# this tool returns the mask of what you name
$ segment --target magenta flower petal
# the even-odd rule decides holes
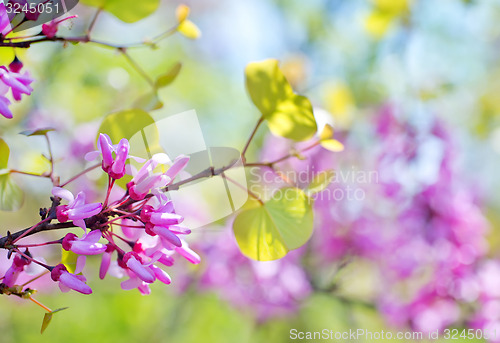
[[[162,226],[154,226],[152,230],[155,233],[165,239],[172,244],[178,247],[182,247],[182,243],[179,237],[178,237],[172,232],[167,228]]]
[[[120,285],[123,290],[131,290],[137,288],[142,285],[143,281],[136,277],[132,277],[134,278],[131,278],[122,282],[121,283]]]
[[[165,174],[172,180],[174,180],[178,173],[183,170],[189,161],[190,157],[183,155],[179,155],[175,160],[171,167],[169,168]]]
[[[99,147],[103,157],[103,161],[102,163],[105,170],[111,166],[113,162],[113,154],[112,156],[113,148],[111,142],[111,140],[107,134],[103,134],[101,133],[98,141]]]
[[[166,226],[179,224],[183,221],[183,217],[180,215],[173,213],[153,213],[150,220],[153,224]]]
[[[8,106],[10,105],[10,101],[5,97],[4,96],[0,96],[0,114],[6,118],[9,119],[13,118],[13,115]]]
[[[145,282],[150,283],[154,282],[155,280],[155,276],[153,272],[148,268],[144,266],[133,256],[131,256],[126,263],[127,267],[135,273],[139,278]]]
[[[154,265],[151,265],[150,267],[153,271],[157,279],[166,284],[170,284],[171,283],[171,279],[170,277],[165,271],[158,267]]]
[[[198,264],[202,261],[199,255],[189,248],[188,244],[184,240],[180,240],[182,241],[182,247],[176,247],[175,249],[176,251],[190,262],[194,264]]]
[[[60,187],[53,187],[52,189],[52,193],[53,195],[68,201],[68,202],[72,202],[74,201],[74,197],[72,193],[68,190]]]
[[[83,294],[90,294],[92,293],[92,289],[75,275],[68,272],[64,272],[60,275],[59,282],[62,284],[67,287]]]
[[[100,279],[104,279],[109,269],[109,268],[111,261],[112,252],[107,252],[103,253],[100,267],[99,272],[99,277]]]

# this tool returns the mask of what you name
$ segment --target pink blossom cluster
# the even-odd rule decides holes
[[[166,196],[162,188],[172,183],[176,176],[185,166],[190,158],[180,155],[172,164],[165,154],[156,154],[137,171],[126,162],[131,158],[144,162],[144,160],[129,156],[129,140],[123,139],[115,145],[106,134],[100,134],[98,141],[98,150],[87,154],[86,159],[91,160],[102,156],[102,168],[110,178],[105,201],[101,203],[88,203],[84,191],[80,192],[75,196],[67,189],[55,186],[51,191],[55,198],[66,203],[57,206],[52,217],[50,216],[37,225],[57,219],[59,223],[69,223],[84,230],[82,234],[70,232],[60,239],[46,244],[60,244],[64,250],[69,251],[78,255],[75,270],[69,270],[67,265],[62,263],[51,266],[33,258],[28,250],[21,252],[22,245],[13,243],[15,250],[12,266],[5,272],[4,283],[7,287],[14,287],[17,278],[30,263],[40,264],[50,271],[51,280],[58,282],[62,291],[74,290],[84,294],[89,294],[93,292],[86,282],[86,278],[82,273],[87,255],[101,255],[101,264],[98,276],[102,279],[109,273],[117,277],[128,276],[127,280],[120,283],[123,290],[137,289],[143,294],[150,294],[149,285],[157,280],[169,285],[171,278],[163,268],[172,266],[177,255],[181,256],[196,265],[201,260],[182,237],[189,234],[190,230],[182,225],[183,217],[176,213],[173,204]],[[127,190],[120,199],[109,201],[110,194],[115,186],[115,181],[122,178],[128,171],[134,177],[127,185]],[[155,171],[160,163],[169,168],[165,173]]]
[[[252,309],[257,318],[261,321],[277,316],[282,316],[297,310],[301,300],[307,299],[312,290],[307,274],[300,264],[303,253],[303,248],[292,252],[285,257],[279,260],[262,262],[249,259],[240,252],[230,230],[226,231],[217,237],[204,240],[200,247],[204,260],[208,261],[203,270],[199,282],[199,287],[206,291],[216,291],[222,298],[238,307],[243,309],[248,308]]]
[[[23,94],[30,95],[33,90],[31,86],[30,86],[33,81],[28,72],[21,73],[22,63],[16,58],[8,67],[4,66],[0,66],[0,114],[9,119],[13,118],[13,114],[9,107],[12,104],[7,95],[10,89],[13,100],[20,101]]]
[[[467,183],[458,161],[460,152],[454,144],[453,137],[443,122],[431,115],[422,123],[416,123],[396,113],[394,106],[385,106],[375,114],[373,125],[362,133],[366,141],[348,133],[336,133],[338,139],[346,141],[347,150],[341,154],[333,154],[320,147],[303,152],[304,160],[290,158],[277,165],[276,169],[293,179],[288,172],[307,174],[310,181],[315,174],[328,169],[335,169],[338,175],[325,190],[315,196],[315,231],[307,246],[274,263],[278,271],[270,279],[262,278],[259,269],[267,269],[266,264],[250,261],[238,252],[230,250],[232,236],[222,236],[219,243],[201,245],[208,265],[201,278],[201,285],[218,291],[225,298],[238,306],[247,305],[260,313],[262,308],[276,306],[280,311],[261,311],[265,313],[281,313],[295,310],[299,304],[314,289],[323,289],[324,281],[321,276],[348,261],[362,261],[369,264],[376,278],[372,291],[374,295],[372,300],[391,325],[429,332],[455,325],[468,325],[475,328],[491,328],[500,325],[500,294],[493,288],[499,285],[496,273],[484,271],[498,269],[498,262],[486,260],[488,223],[480,208],[478,198],[473,185]],[[264,144],[263,161],[273,161],[290,152],[292,147],[289,141],[270,136]],[[337,198],[331,196],[336,189],[345,191],[350,187],[360,188],[365,196],[361,199]],[[473,322],[463,323],[467,309],[474,308],[478,303],[485,305],[475,314]],[[375,172],[376,179],[358,177],[360,172]],[[295,278],[287,278],[284,272],[288,267],[295,270]],[[263,289],[274,289],[274,295],[268,299]],[[276,187],[291,186],[282,180],[272,185]],[[312,142],[295,145],[296,152]],[[300,181],[295,185],[304,189],[308,184]],[[289,289],[301,289],[301,294],[293,293]],[[315,262],[304,266],[304,259]],[[275,173],[266,168],[262,173]],[[280,303],[278,299],[288,299]]]

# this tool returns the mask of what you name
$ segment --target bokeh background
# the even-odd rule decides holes
[[[118,279],[98,280],[97,273],[87,275],[94,292],[91,296],[60,292],[42,283],[38,299],[51,308],[70,307],[56,316],[43,336],[39,332],[43,311],[31,303],[0,297],[0,342],[134,342],[289,342],[291,329],[306,331],[364,329],[378,333],[382,330],[426,332],[448,328],[498,329],[500,339],[499,181],[500,127],[500,44],[500,1],[494,0],[256,0],[252,1],[198,0],[184,2],[191,7],[191,17],[203,34],[195,42],[177,34],[160,43],[157,49],[141,48],[129,52],[149,75],[160,75],[180,60],[184,67],[175,82],[158,93],[165,107],[151,113],[158,119],[195,108],[207,145],[242,148],[259,115],[245,92],[243,71],[248,62],[276,57],[294,89],[312,100],[318,119],[333,123],[337,137],[345,144],[345,151],[333,154],[317,148],[305,155],[306,161],[291,161],[281,166],[282,170],[336,169],[338,175],[359,175],[375,171],[376,179],[335,180],[329,190],[352,188],[361,190],[363,199],[325,197],[316,201],[315,233],[309,244],[277,262],[252,262],[241,255],[230,232],[231,218],[195,230],[191,236],[195,249],[200,252],[202,263],[195,267],[180,263],[172,273],[174,282],[169,286],[153,284],[151,296],[141,296],[137,291],[121,291]],[[136,100],[148,91],[148,85],[118,52],[95,45],[48,42],[17,53],[35,80],[33,94],[14,107],[15,119],[1,122],[0,135],[11,145],[11,164],[20,170],[41,171],[48,167],[40,154],[46,152],[43,138],[17,135],[26,128],[53,127],[58,130],[51,135],[63,180],[86,166],[82,156],[93,148],[100,121],[108,113],[133,107]],[[132,25],[102,12],[93,32],[94,39],[125,44],[157,35],[175,24],[176,1],[162,1],[157,13]],[[37,220],[38,207],[46,206],[50,187],[46,181],[16,176],[27,194],[21,211],[0,213],[1,230],[27,227]],[[292,143],[270,136],[266,127],[258,132],[249,156],[271,160],[288,152]],[[71,13],[80,16],[60,29],[63,35],[75,36],[84,32],[95,10],[80,4]],[[93,175],[76,186],[98,194],[102,182]],[[197,200],[197,210],[185,215],[202,216],[207,198]],[[97,268],[99,261],[90,259],[88,269]]]

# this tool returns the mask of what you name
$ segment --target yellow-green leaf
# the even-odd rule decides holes
[[[186,37],[190,39],[196,39],[200,37],[201,36],[201,32],[199,28],[191,21],[186,19],[179,24],[177,28],[177,31]]]
[[[325,189],[332,181],[336,173],[332,170],[327,170],[318,173],[315,175],[310,183],[307,188],[307,194],[310,195],[318,193]]]
[[[55,129],[51,128],[41,128],[43,129],[29,130],[25,130],[19,133],[28,136],[35,136],[42,135],[42,136],[51,131],[55,131]]]
[[[0,210],[7,211],[13,211],[17,210],[22,206],[24,198],[23,192],[19,186],[14,182],[9,174],[2,174],[0,177]]]
[[[100,126],[98,133],[104,133],[108,134],[114,144],[116,144],[123,138],[130,140],[132,136],[144,128],[155,123],[154,119],[145,111],[140,109],[133,109],[113,113],[106,116]]]
[[[48,312],[46,313],[45,314],[42,323],[40,334],[41,333],[42,335],[50,323],[52,319],[53,314],[52,312]]]
[[[279,68],[277,59],[269,59],[262,61],[249,63],[245,70],[246,82],[246,86],[252,101],[262,114],[263,118],[267,120],[270,130],[276,135],[291,139],[298,141],[302,141],[311,138],[317,130],[316,122],[313,113],[312,105],[306,97],[295,94],[292,88]]]
[[[296,188],[286,188],[280,190],[268,201],[263,205],[242,211],[236,218],[233,224],[233,229],[237,242],[242,253],[250,258],[261,261],[275,260],[283,257],[291,250],[296,249],[305,244],[311,236],[313,229],[313,215],[311,199],[301,190]]]
[[[75,272],[78,255],[75,253],[71,251],[67,251],[61,248],[62,253],[61,254],[61,262],[67,269],[70,273],[74,273]]]
[[[9,156],[10,156],[10,150],[7,144],[4,140],[0,138],[0,169],[4,169],[7,168]]]
[[[344,150],[344,145],[340,142],[334,139],[328,139],[320,142],[321,146],[324,148],[333,152],[339,152]]]
[[[121,20],[127,23],[132,23],[140,20],[150,15],[157,10],[160,0],[86,0],[81,0],[81,3],[90,6],[100,8],[112,14]]]
[[[50,312],[45,313],[42,324],[41,329],[41,335],[44,332],[50,323],[54,314],[56,313],[64,310],[68,308],[66,307],[64,308],[60,308]]]
[[[180,23],[186,20],[189,15],[190,11],[190,9],[187,5],[183,4],[181,4],[176,8],[176,12],[175,12],[177,20]]]
[[[333,138],[334,131],[333,130],[332,126],[328,124],[326,124],[321,132],[319,136],[320,140],[325,140]]]
[[[176,63],[168,72],[158,77],[155,83],[155,87],[156,89],[165,87],[172,83],[175,80],[179,73],[181,69],[182,65],[181,63]]]

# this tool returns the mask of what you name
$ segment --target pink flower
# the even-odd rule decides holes
[[[149,193],[151,189],[162,187],[166,185],[171,179],[167,175],[160,173],[153,173],[154,169],[160,164],[164,164],[168,162],[168,156],[162,153],[153,155],[153,157],[145,163],[133,178],[131,182],[127,185],[130,196],[133,200],[142,200]]]
[[[78,226],[86,230],[86,225],[84,219],[94,216],[101,212],[102,208],[102,204],[100,203],[85,204],[85,194],[83,191],[78,193],[76,199],[71,192],[60,187],[54,187],[52,190],[52,194],[68,201],[69,205],[61,205],[57,207],[57,219],[61,222],[65,222],[71,219]]]
[[[73,15],[57,21],[54,19],[48,23],[42,25],[42,32],[46,37],[51,38],[55,37],[56,33],[57,33],[59,24],[60,24],[66,20],[78,17],[77,15]]]
[[[167,201],[165,204],[157,206],[157,209],[150,205],[145,205],[141,212],[141,218],[146,224],[145,228],[147,233],[152,236],[159,235],[163,241],[164,240],[178,247],[182,245],[181,241],[173,231],[177,228],[177,224],[181,223],[184,218],[174,212],[173,202]],[[184,232],[180,228],[176,232]],[[174,226],[174,230],[169,229]],[[185,229],[187,233],[189,233],[189,230]]]
[[[2,95],[0,95],[0,114],[4,116],[5,118],[9,119],[13,118],[13,115],[11,111],[10,110],[9,106],[11,103],[9,99]]]
[[[59,282],[59,286],[62,292],[66,292],[72,289],[78,292],[85,294],[91,294],[92,290],[86,283],[86,278],[82,275],[76,275],[68,272],[64,264],[60,264],[52,269],[51,273],[51,277],[53,281]]]
[[[6,8],[4,2],[0,3],[0,32],[3,37],[4,37],[9,33],[12,31],[10,20],[7,13]]]
[[[0,80],[6,85],[11,88],[14,99],[18,101],[21,100],[21,95],[23,94],[30,95],[33,90],[30,85],[34,81],[28,76],[30,75],[26,72],[22,74],[10,71],[3,65],[0,69]]]
[[[10,100],[5,96],[11,88],[13,98],[18,101],[21,100],[22,94],[30,95],[33,90],[30,85],[33,81],[33,80],[26,71],[24,74],[19,73],[15,71],[18,67],[15,63],[12,68],[10,72],[5,66],[0,66],[0,114],[4,116],[5,118],[10,119],[14,116],[9,108]]]
[[[64,250],[73,252],[80,255],[95,255],[103,253],[107,249],[106,245],[99,243],[98,242],[101,237],[101,232],[98,230],[94,230],[79,239],[75,234],[71,233],[66,234],[62,242],[62,246]]]
[[[152,283],[156,280],[155,274],[147,264],[144,264],[141,258],[137,253],[133,252],[127,252],[123,257],[123,262],[138,278],[147,283]]]
[[[12,264],[6,272],[3,281],[3,283],[9,287],[15,286],[14,285],[17,279],[21,272],[23,272],[25,268],[31,261],[21,255],[15,255],[14,259]]]
[[[129,149],[129,143],[127,139],[123,138],[117,145],[113,145],[109,136],[101,133],[98,140],[98,151],[94,151],[86,154],[84,158],[88,161],[93,161],[100,153],[102,156],[102,169],[114,179],[119,179],[123,177],[126,171],[125,168],[126,160],[132,157],[128,155]],[[138,161],[142,162],[145,160],[134,157]]]
[[[115,250],[115,247],[111,244],[110,243],[106,245],[106,249],[102,256],[101,264],[100,266],[99,275],[100,279],[104,279],[109,269],[111,262],[111,258],[112,254]]]
[[[132,180],[127,186],[129,191],[130,197],[135,200],[142,200],[150,191],[154,191],[161,187],[164,187],[170,184],[175,178],[179,172],[183,170],[189,161],[189,157],[184,155],[178,156],[173,163],[165,173],[153,173],[154,169],[160,164],[167,164],[169,160],[168,155],[161,153],[154,155],[151,159],[146,162],[137,173]]]
[[[184,155],[180,155],[174,160],[173,164],[170,167],[165,174],[173,181],[178,174],[183,170],[189,161],[189,157]]]
[[[141,280],[136,274],[129,270],[127,270],[128,276],[129,274],[129,279],[122,282],[121,283],[120,285],[123,290],[131,290],[135,288],[139,290],[141,294],[145,295],[149,295],[151,292],[150,287],[149,289],[149,284]]]

